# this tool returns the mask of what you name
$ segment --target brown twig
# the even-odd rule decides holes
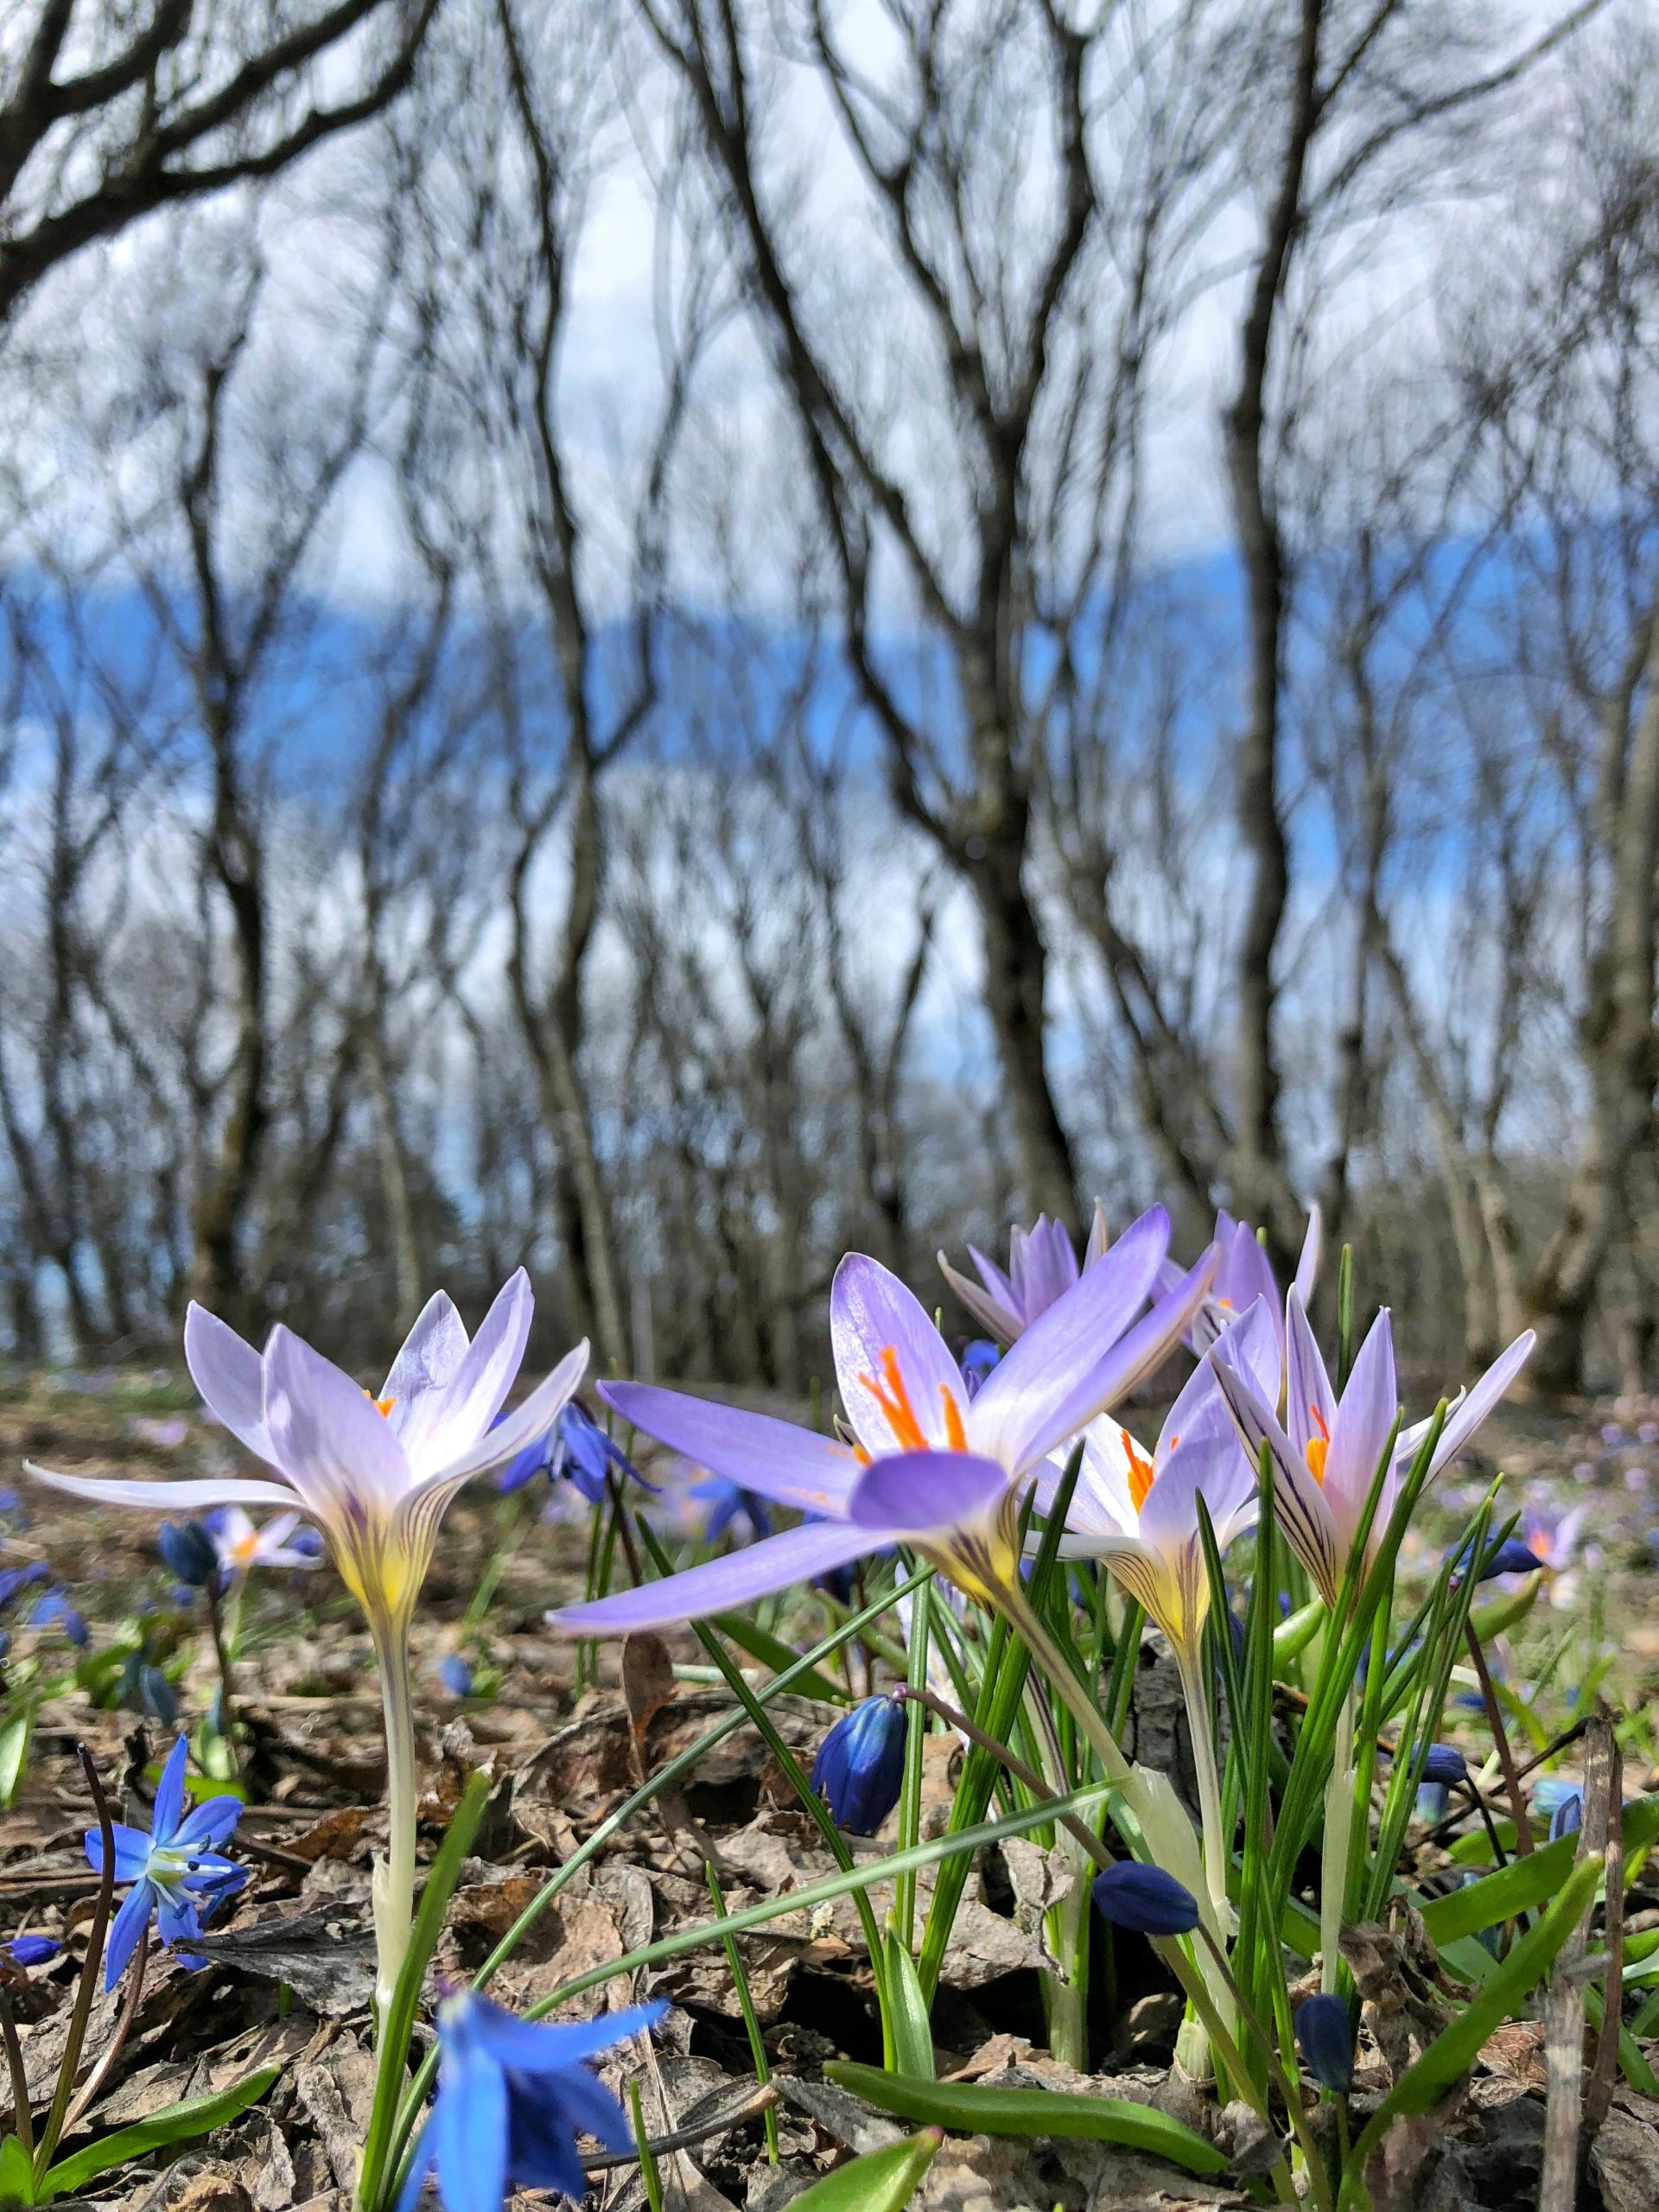
[[[89,2107],[117,2062],[133,2026],[143,1992],[149,1948],[149,1930],[146,1928],[133,1967],[123,2009],[107,2047],[82,2086],[71,2106],[65,2122],[65,2133],[71,2132]]]
[[[1004,1765],[1006,1769],[1032,1791],[1040,1804],[1054,1802],[1050,1785],[1017,1756],[979,1728],[970,1719],[929,1688],[916,1689],[905,1685],[893,1691],[894,1701],[918,1701]],[[1076,1815],[1060,1814],[1059,1821],[1082,1845],[1103,1871],[1115,1863],[1112,1853]]]
[[[776,2082],[760,2087],[741,2107],[694,2127],[683,2128],[648,2141],[647,2149],[654,2155],[676,2152],[734,2129],[763,2115],[780,2101],[780,2092]],[[621,2153],[605,2154],[582,2158],[583,2170],[593,2172],[636,2165],[639,2156],[637,2150]]]
[[[1527,1804],[1496,1692],[1478,1637],[1471,1623],[1465,1623],[1466,1642],[1478,1680],[1488,1721],[1491,1729],[1503,1776],[1516,1829],[1516,1848],[1517,1858],[1529,1856],[1534,1847]]]
[[[0,1990],[0,2036],[3,2039],[13,2101],[13,2128],[27,2157],[32,2159],[34,2145],[31,2108],[26,2069],[17,2035],[10,1993]]]
[[[115,1868],[113,1827],[96,1764],[89,1749],[83,1744],[76,1748],[97,1815],[102,1855],[99,1884],[81,1971],[52,2104],[35,2155],[35,2171],[37,2183],[48,2168],[60,2140],[79,2067],[103,1960],[113,1898]]]

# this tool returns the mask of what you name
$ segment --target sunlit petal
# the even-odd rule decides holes
[[[294,1491],[278,1482],[235,1478],[172,1480],[126,1480],[70,1475],[25,1460],[24,1471],[33,1478],[60,1491],[100,1503],[165,1512],[191,1513],[222,1505],[251,1504],[292,1504]]]
[[[854,1253],[842,1259],[831,1290],[830,1333],[841,1399],[849,1422],[861,1444],[873,1454],[911,1450],[948,1443],[947,1401],[956,1407],[958,1421],[966,1418],[967,1395],[960,1371],[927,1311],[898,1277],[868,1255]]]
[[[860,1464],[849,1447],[796,1424],[650,1385],[606,1382],[599,1387],[599,1395],[628,1422],[704,1469],[773,1502],[804,1511],[840,1514],[860,1472]]]
[[[183,1344],[187,1365],[201,1398],[218,1419],[253,1455],[270,1463],[274,1456],[264,1417],[262,1361],[259,1353],[219,1318],[193,1301],[187,1310]]]

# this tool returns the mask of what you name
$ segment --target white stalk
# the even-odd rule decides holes
[[[1344,1914],[1348,1861],[1353,1821],[1356,1773],[1354,1757],[1355,1722],[1354,1694],[1351,1688],[1343,1700],[1338,1719],[1333,1749],[1333,1769],[1327,1794],[1322,1846],[1320,1912],[1321,1991],[1335,1993],[1341,1961],[1339,1941]]]
[[[372,1625],[381,1686],[387,1756],[388,1853],[374,1863],[372,1898],[377,1952],[376,2015],[379,2031],[385,2032],[396,1983],[409,1947],[412,1929],[418,1809],[418,1783],[407,1620]]]

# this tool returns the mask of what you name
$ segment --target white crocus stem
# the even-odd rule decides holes
[[[1218,1926],[1224,1930],[1230,1920],[1227,1891],[1227,1873],[1230,1854],[1223,1820],[1221,1790],[1210,1706],[1198,1653],[1183,1649],[1179,1657],[1179,1672],[1189,1723],[1202,1824],[1204,1863],[1210,1895]]]
[[[387,1757],[388,1852],[374,1866],[372,1890],[377,1955],[376,2011],[378,2025],[384,2034],[397,1981],[408,1950],[412,1930],[418,1813],[418,1775],[416,1757],[412,1683],[407,1618],[371,1623],[381,1688]]]
[[[1336,1993],[1341,1961],[1340,1934],[1344,1918],[1349,1853],[1352,1827],[1356,1774],[1354,1759],[1355,1702],[1351,1688],[1341,1704],[1335,1732],[1332,1770],[1327,1795],[1322,1848],[1320,1915],[1321,1989],[1325,1993]]]

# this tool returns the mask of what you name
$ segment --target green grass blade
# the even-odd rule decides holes
[[[167,2107],[129,2127],[121,2129],[53,2165],[45,2177],[37,2202],[45,2202],[54,2196],[78,2193],[96,2176],[165,2146],[198,2138],[227,2124],[267,2093],[283,2069],[275,2063],[260,2069],[225,2089]]]
[[[907,2141],[865,2154],[820,2180],[791,2202],[791,2212],[903,2212],[942,2146],[943,2136],[939,2130],[928,2127]]]
[[[1093,2140],[1116,2144],[1162,2157],[1194,2175],[1207,2176],[1224,2171],[1227,2160],[1213,2145],[1183,2124],[1148,2105],[1093,2094],[992,2088],[978,2084],[918,2081],[867,2066],[834,2061],[825,2065],[825,2076],[865,2101],[899,2117],[962,2133]]]

